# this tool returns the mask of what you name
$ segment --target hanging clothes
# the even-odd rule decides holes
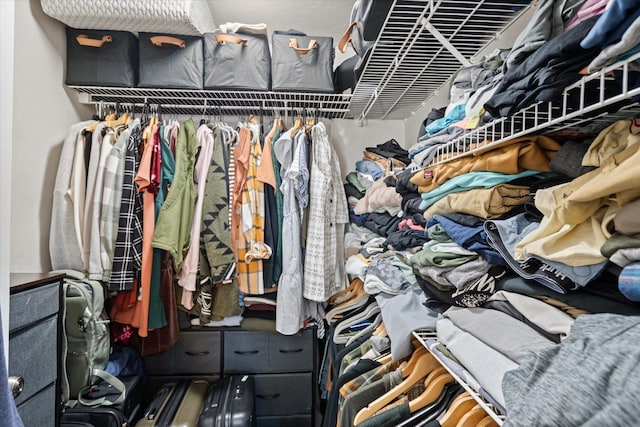
[[[139,120],[135,120],[130,125],[131,133],[127,145],[123,174],[122,197],[120,208],[118,226],[118,232],[114,249],[113,263],[111,275],[108,287],[109,291],[118,291],[133,290],[134,282],[140,272],[142,257],[142,197],[136,190],[134,180],[136,172],[139,167],[138,147],[141,145],[142,131]]]
[[[187,119],[180,127],[176,148],[176,164],[175,177],[168,196],[162,207],[157,221],[152,243],[153,247],[168,251],[173,257],[175,271],[180,272],[183,261],[190,244],[190,232],[194,215],[195,205],[197,195],[193,185],[193,173],[197,151],[200,145],[192,119]]]
[[[259,175],[259,166],[262,159],[262,151],[259,139],[259,126],[253,124],[250,130],[246,128],[240,133],[241,140],[235,153],[237,179],[235,191],[235,223],[237,227],[236,259],[239,287],[242,292],[250,294],[263,294],[265,289],[264,282],[262,260],[270,257],[272,251],[264,242],[264,177]],[[244,176],[244,180],[239,180],[238,176]]]
[[[283,263],[282,273],[278,283],[278,291],[276,309],[276,331],[286,335],[297,333],[302,326],[304,318],[302,289],[303,285],[303,271],[301,229],[301,211],[295,191],[296,176],[290,172],[293,164],[296,147],[292,138],[291,131],[287,131],[274,143],[273,151],[280,165],[280,174],[282,181],[280,188],[283,196],[282,248],[282,258],[287,261]]]
[[[313,151],[309,187],[309,217],[304,268],[304,297],[310,300],[321,302],[325,301],[333,294],[346,287],[346,275],[342,256],[338,260],[338,254],[344,254],[343,239],[345,226],[349,221],[346,197],[340,174],[340,164],[336,153],[329,141],[324,124],[319,123],[312,127],[312,147]]]
[[[52,270],[67,269],[81,271],[83,267],[81,242],[77,239],[74,211],[76,209],[72,187],[72,172],[77,146],[84,141],[82,130],[88,125],[97,123],[91,120],[78,123],[70,127],[63,144],[57,171],[53,196],[49,246]]]
[[[205,125],[200,125],[197,131],[197,135],[200,145],[200,150],[193,174],[193,181],[197,194],[190,234],[190,244],[181,269],[177,277],[179,285],[183,288],[181,303],[186,309],[190,310],[193,306],[193,294],[196,290],[196,283],[198,268],[200,234],[205,187],[207,174],[210,164],[214,144],[213,131]]]

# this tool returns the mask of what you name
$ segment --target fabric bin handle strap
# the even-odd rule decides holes
[[[175,37],[167,36],[154,36],[150,38],[150,39],[153,44],[160,47],[164,44],[171,44],[177,46],[181,48],[185,48],[186,44],[184,40]]]
[[[353,47],[353,40],[351,36],[351,34],[354,28],[357,28],[359,32],[360,31],[360,27],[358,23],[359,22],[352,22],[347,28],[345,32],[341,38],[338,44],[338,49],[343,53],[345,52],[347,47],[347,43],[350,43]]]
[[[309,51],[313,49],[318,48],[318,44],[317,40],[313,39],[310,40],[307,48],[299,48],[298,45],[297,40],[294,38],[290,38],[289,41],[289,47],[293,48],[295,51],[303,55],[306,55]]]
[[[104,43],[108,42],[112,42],[112,35],[105,35],[100,39],[91,39],[88,35],[84,34],[80,34],[76,36],[76,40],[79,45],[99,48],[103,46]]]
[[[242,38],[227,34],[216,34],[215,36],[216,42],[220,45],[225,45],[225,43],[229,42],[237,44],[241,44],[245,47],[248,43],[248,40]]]

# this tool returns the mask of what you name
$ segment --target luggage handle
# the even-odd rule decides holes
[[[269,400],[278,399],[276,398],[280,397],[280,393],[275,393],[273,394],[256,394],[256,396],[258,399]]]
[[[149,39],[154,45],[160,47],[164,44],[171,44],[181,48],[185,48],[187,43],[183,40],[175,37],[167,36],[154,36]]]
[[[354,21],[349,25],[341,38],[338,43],[338,49],[343,53],[346,51],[347,43],[350,43],[353,47],[353,40],[351,34],[354,28],[357,28],[360,32],[360,27],[358,23]]]
[[[279,397],[280,397],[280,393],[274,393],[276,394],[264,395],[260,394],[256,394],[256,397],[260,399],[267,400],[273,400]]]
[[[185,351],[185,354],[189,356],[205,356],[209,354],[210,352],[206,350],[202,351],[196,352],[189,351]]]
[[[240,355],[249,355],[258,354],[259,352],[259,350],[243,351],[235,350],[234,353]]]
[[[215,36],[216,42],[220,45],[225,45],[227,41],[228,42],[231,42],[236,44],[240,44],[247,47],[248,41],[249,40],[227,34],[216,34]]]
[[[316,39],[311,39],[307,48],[302,48],[298,47],[297,39],[293,38],[289,38],[289,46],[297,52],[303,55],[305,55],[310,51],[313,49],[317,49],[319,47],[318,43]]]
[[[284,354],[297,353],[302,352],[303,350],[302,348],[299,348],[295,349],[280,349],[279,352]]]
[[[104,43],[112,42],[112,35],[105,35],[100,39],[93,39],[88,36],[90,35],[82,34],[78,34],[76,38],[77,43],[83,46],[95,47],[98,48],[102,47]]]

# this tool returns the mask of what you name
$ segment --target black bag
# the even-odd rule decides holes
[[[67,51],[65,84],[73,85],[136,87],[138,74],[138,41],[132,33],[122,31],[83,30],[66,27]]]
[[[203,37],[193,36],[172,35],[152,33],[139,33],[139,87],[160,88],[203,89],[203,71],[204,67],[203,54]]]
[[[222,378],[218,381],[211,384],[207,393],[202,412],[198,420],[198,427],[255,427],[256,423],[255,410],[255,391],[254,378],[247,375],[234,375]]]
[[[209,33],[204,35],[204,89],[231,89],[268,91],[271,87],[271,59],[267,36],[258,34],[230,33],[226,34],[220,33],[213,34]]]
[[[335,54],[332,37],[322,37],[300,36],[273,32],[272,38],[272,90],[277,91],[294,91],[333,92],[333,64]]]
[[[175,425],[184,425],[195,426],[203,407],[203,403],[209,386],[209,381],[202,379],[176,379],[163,384],[160,388],[151,402],[147,407],[141,419],[137,422],[136,427],[168,426]]]
[[[92,408],[84,408],[67,410],[62,414],[61,421],[61,427],[91,426],[98,427],[123,427],[128,426],[128,421],[120,409],[113,407],[96,407]]]
[[[124,401],[111,406],[109,402],[117,400],[121,392],[105,381],[101,381],[87,389],[80,397],[78,405],[73,408],[66,408],[62,416],[62,425],[70,427],[76,423],[88,422],[98,426],[122,425],[124,421],[130,426],[135,424],[142,414],[142,402],[144,391],[144,376],[139,376],[118,377],[125,386],[125,394]],[[107,401],[107,406],[84,406],[82,402],[93,404],[103,400]]]
[[[338,48],[343,54],[350,43],[358,56],[363,57],[371,49],[381,30],[387,16],[393,3],[393,0],[356,0],[352,8],[350,19],[350,23],[338,44]]]
[[[366,52],[364,57],[360,57],[355,55],[347,59],[338,66],[334,72],[334,85],[336,93],[342,93],[349,90],[353,91],[358,82],[368,60],[371,48]]]

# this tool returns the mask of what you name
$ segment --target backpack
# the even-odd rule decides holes
[[[111,347],[110,343],[109,320],[104,307],[104,289],[100,282],[88,279],[84,273],[71,270],[62,270],[66,275],[63,282],[63,323],[62,346],[62,397],[64,402],[74,404],[76,400],[85,405],[108,405],[120,403],[124,397],[124,386],[121,381],[104,370],[108,363]],[[111,384],[122,393],[121,399],[114,401],[83,401],[81,396],[88,388],[96,383],[101,378]]]

